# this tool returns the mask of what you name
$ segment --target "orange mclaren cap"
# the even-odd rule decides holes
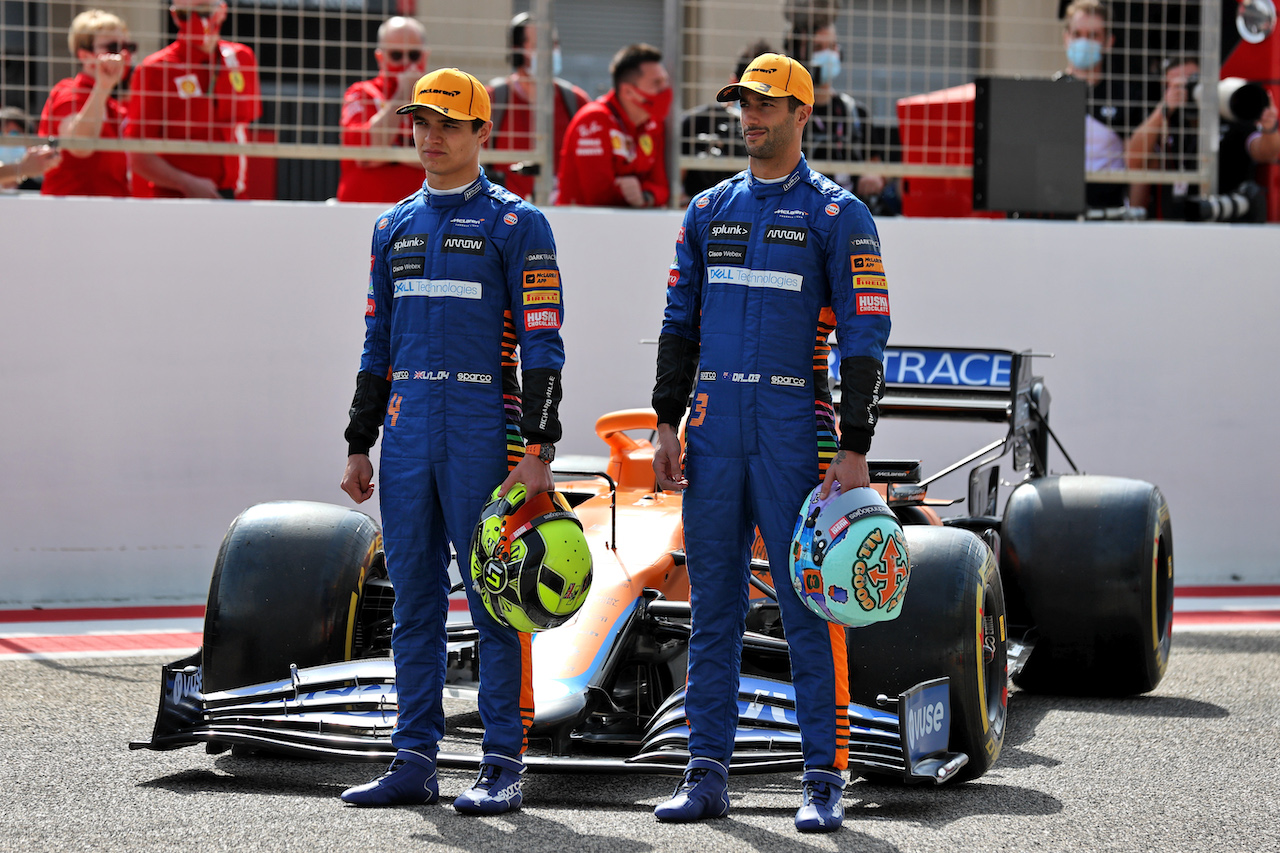
[[[408,113],[420,107],[428,107],[449,118],[464,121],[479,119],[489,122],[491,114],[490,98],[485,88],[476,77],[455,68],[445,68],[431,72],[421,77],[414,86],[414,101],[398,108],[396,112],[400,114]]]
[[[740,100],[739,89],[746,89],[769,97],[778,98],[793,96],[808,105],[814,105],[814,89],[811,75],[799,61],[784,55],[775,53],[765,53],[753,59],[738,81],[721,89],[717,95],[718,102]]]

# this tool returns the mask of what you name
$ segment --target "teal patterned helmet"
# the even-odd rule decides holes
[[[837,482],[826,500],[817,499],[821,487],[814,488],[802,506],[793,535],[790,561],[792,587],[809,609],[826,620],[853,628],[897,618],[908,583],[910,567],[905,535],[895,516],[875,489],[864,487],[841,493]]]

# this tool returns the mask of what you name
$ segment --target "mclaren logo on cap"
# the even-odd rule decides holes
[[[458,90],[446,90],[430,88],[419,90],[418,95],[429,94],[436,94],[445,95],[451,97],[458,97],[462,92]]]

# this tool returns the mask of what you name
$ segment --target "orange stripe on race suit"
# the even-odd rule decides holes
[[[849,718],[848,713],[850,698],[848,679],[847,648],[845,630],[843,626],[828,624],[829,634],[831,638],[833,671],[835,691],[836,744],[835,767],[842,770],[848,767]]]
[[[521,756],[528,750],[528,732],[532,724],[534,713],[534,697],[532,673],[532,634],[526,633],[519,633],[521,664],[520,706],[522,721],[523,736],[521,748]]]

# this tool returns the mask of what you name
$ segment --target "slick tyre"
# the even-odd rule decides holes
[[[977,778],[989,770],[999,756],[1003,742],[1007,712],[1007,695],[1004,599],[999,575],[991,549],[972,532],[950,527],[910,525],[905,528],[911,567],[910,585],[897,619],[847,631],[851,700],[874,708],[877,694],[895,696],[917,683],[943,676],[949,677],[952,714],[949,749],[967,754],[970,760],[957,776],[962,780]],[[874,781],[888,781],[889,775],[863,774]]]
[[[297,501],[264,503],[248,508],[231,524],[218,553],[210,589],[204,625],[203,660],[204,692],[208,692],[289,678],[291,663],[301,668],[351,659],[360,598],[364,583],[382,559],[382,536],[375,521],[362,513],[329,504]]]
[[[1171,637],[1174,583],[1172,530],[1168,506],[1158,488],[1147,482],[1123,478],[1075,475],[1036,479],[1020,485],[1008,498],[1002,529],[1002,571],[1017,593],[1033,626],[1034,649],[1014,681],[1020,688],[1037,692],[1105,696],[1130,695],[1151,691],[1158,685],[1167,668]]]

